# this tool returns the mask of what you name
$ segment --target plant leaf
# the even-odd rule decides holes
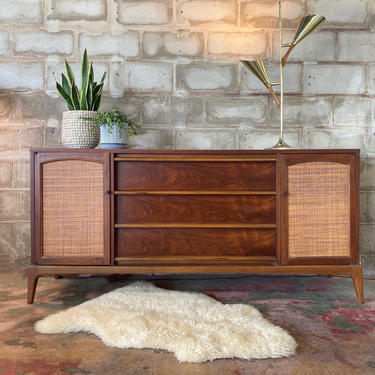
[[[79,96],[79,94],[78,89],[76,85],[73,85],[71,89],[71,96],[73,105],[75,110],[80,110],[82,109],[80,105]]]
[[[101,96],[102,92],[103,84],[100,84],[94,89],[97,90],[97,91],[94,96],[93,101],[93,110],[96,111],[99,109],[101,102]]]
[[[65,59],[65,67],[67,75],[69,79],[70,84],[73,86],[75,83],[75,79],[73,71],[70,66],[69,64]]]
[[[80,102],[80,106],[82,110],[87,110],[88,108],[87,98],[87,94],[90,77],[90,72],[87,55],[87,50],[85,49],[82,60],[81,69],[81,89]]]
[[[94,87],[93,88],[93,95],[94,99],[96,97],[98,93],[101,93],[103,86],[103,84],[100,84]]]
[[[89,80],[90,84],[93,85],[94,81],[94,72],[92,63],[90,63],[90,67]]]
[[[99,109],[101,102],[101,97],[100,95],[94,103],[93,106],[93,110],[96,111]]]
[[[93,93],[92,86],[91,83],[88,87],[87,96],[87,102],[88,110],[92,110],[93,100]]]
[[[71,87],[65,75],[63,73],[62,76],[62,86],[64,90],[67,94],[69,94],[71,90]]]
[[[103,84],[104,84],[104,81],[106,77],[107,72],[103,72],[105,73],[103,75],[100,83]]]
[[[56,87],[58,91],[63,98],[66,102],[69,110],[74,110],[74,105],[73,107],[72,101],[70,96],[61,85],[57,82],[56,83]]]

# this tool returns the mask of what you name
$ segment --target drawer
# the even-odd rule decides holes
[[[140,190],[146,191],[150,190],[169,191],[239,191],[243,190],[262,191],[274,191],[276,186],[276,165],[274,161],[245,161],[231,162],[215,161],[211,162],[197,161],[164,161],[160,162],[150,161],[117,161],[115,165],[115,174],[116,178],[115,185],[115,190]]]
[[[116,257],[137,256],[141,257],[164,256],[168,255],[185,256],[276,256],[276,229],[253,229],[231,228],[122,228],[116,230]]]
[[[276,196],[230,195],[172,195],[168,194],[152,195],[141,194],[139,195],[116,195],[115,200],[115,224],[136,223],[239,223],[272,224],[276,222]]]

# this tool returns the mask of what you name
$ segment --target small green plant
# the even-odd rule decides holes
[[[116,109],[109,112],[103,111],[99,111],[94,118],[90,118],[93,125],[92,129],[106,125],[108,133],[112,133],[114,127],[117,126],[120,132],[125,132],[129,136],[137,134],[137,130],[141,126],[129,119],[127,115],[121,112]]]
[[[62,81],[60,85],[57,81],[56,84],[57,90],[66,102],[70,111],[79,110],[97,111],[100,106],[103,86],[106,76],[106,71],[103,75],[100,83],[94,82],[94,70],[91,62],[89,63],[86,49],[85,49],[82,60],[81,67],[81,89],[80,92],[76,84],[74,74],[68,62],[65,59],[65,66],[67,77],[62,73]]]

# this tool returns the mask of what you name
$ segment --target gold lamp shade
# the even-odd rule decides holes
[[[321,24],[325,22],[326,18],[320,15],[308,15],[300,19],[296,32],[291,43],[290,43],[288,51],[285,54],[282,59],[283,66],[285,66],[287,58],[295,46],[307,36],[312,32],[318,28]]]
[[[326,19],[324,16],[318,15],[309,15],[302,18],[299,23],[294,37],[292,42],[295,46],[297,44],[312,32],[316,29],[323,23],[324,23]]]
[[[273,89],[267,70],[264,64],[263,60],[259,59],[261,60],[251,61],[241,60],[241,63],[259,79],[266,87],[268,89],[275,100],[278,107],[280,107],[280,101]]]

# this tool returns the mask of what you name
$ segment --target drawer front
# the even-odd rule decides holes
[[[120,161],[115,163],[116,175],[116,180],[115,185],[116,190],[144,190],[175,191],[179,190],[186,191],[197,191],[201,190],[208,191],[237,191],[242,190],[265,191],[274,191],[276,184],[276,162],[262,161],[217,162],[187,161],[180,162],[168,161],[157,162],[151,161]]]
[[[244,229],[222,228],[127,228],[116,230],[116,241],[117,257],[136,256],[164,256],[168,255],[185,256],[276,256],[276,229]]]
[[[138,223],[243,223],[266,224],[275,224],[276,220],[276,196],[227,195],[148,195],[143,194],[139,195],[117,195],[115,199],[115,224]]]

